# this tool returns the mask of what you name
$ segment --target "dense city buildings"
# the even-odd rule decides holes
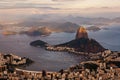
[[[105,50],[107,51],[101,52],[94,54],[94,56],[99,56],[99,58],[97,59],[92,59],[92,54],[90,59],[86,61],[82,62],[79,64],[72,66],[65,70],[62,69],[57,72],[51,72],[43,70],[41,71],[33,71],[25,70],[17,68],[15,68],[12,70],[9,68],[8,67],[10,66],[5,64],[7,63],[13,64],[12,67],[15,64],[18,65],[19,62],[18,60],[18,63],[14,63],[14,59],[20,59],[20,64],[25,64],[25,60],[27,59],[23,59],[20,57],[16,56],[12,54],[7,55],[0,54],[0,79],[9,80],[110,80],[119,80],[120,78],[120,60],[120,53],[118,52],[113,52],[109,50]],[[12,59],[11,57],[12,55]]]

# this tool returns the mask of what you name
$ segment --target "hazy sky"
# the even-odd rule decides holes
[[[58,8],[62,9],[71,8],[89,8],[93,7],[97,8],[106,7],[120,7],[120,0],[0,0],[0,8],[33,8],[31,7],[36,8],[43,7]]]
[[[23,15],[40,14],[67,14],[65,15],[72,14],[84,16],[97,16],[95,15],[103,16],[107,16],[116,17],[120,16],[120,0],[0,0],[0,18],[5,17],[3,16],[19,15]]]

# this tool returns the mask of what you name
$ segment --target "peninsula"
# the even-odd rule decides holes
[[[34,41],[30,43],[31,46],[38,47],[42,47],[46,49],[46,50],[55,51],[64,51],[74,53],[80,54],[85,53],[83,54],[95,53],[102,52],[106,50],[104,47],[99,44],[96,40],[92,39],[91,40],[88,36],[88,34],[85,28],[83,27],[79,27],[81,28],[78,28],[75,39],[68,42],[62,44],[52,45],[51,45],[46,42],[39,40]]]

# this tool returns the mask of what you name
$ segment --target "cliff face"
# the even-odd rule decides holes
[[[80,27],[77,31],[76,35],[76,39],[84,38],[88,38],[88,34],[85,28],[84,27]]]

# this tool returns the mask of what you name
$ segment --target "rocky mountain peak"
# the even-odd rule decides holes
[[[76,39],[83,38],[88,38],[88,34],[86,28],[82,27],[79,27],[76,34]]]

